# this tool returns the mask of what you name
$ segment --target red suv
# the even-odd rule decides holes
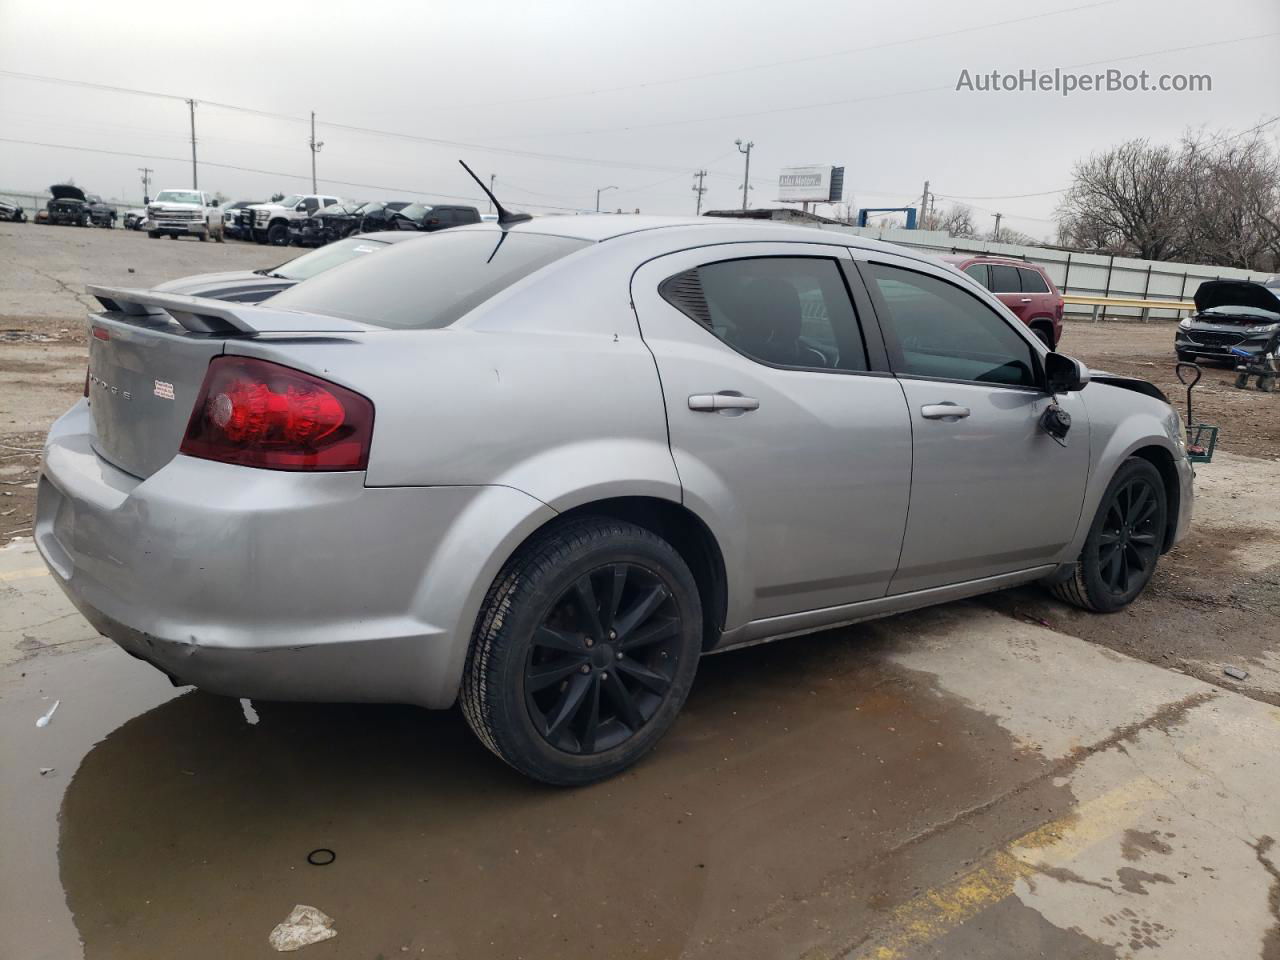
[[[1021,320],[1029,326],[1051,349],[1055,349],[1061,337],[1064,300],[1052,281],[1041,267],[1027,262],[988,256],[949,255],[940,258],[964,272],[990,290]]]

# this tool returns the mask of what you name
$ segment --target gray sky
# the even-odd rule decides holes
[[[741,205],[742,159],[733,140],[752,140],[752,205],[773,205],[780,166],[831,162],[846,165],[846,199],[861,207],[915,204],[926,178],[941,198],[970,197],[982,229],[998,209],[1009,226],[1045,238],[1058,195],[1015,197],[1064,187],[1075,159],[1132,136],[1172,142],[1186,127],[1245,129],[1280,114],[1280,4],[1275,0],[1040,0],[1015,4],[975,0],[901,0],[895,3],[806,0],[766,4],[727,0],[430,0],[364,0],[60,3],[43,0],[0,0],[0,69],[160,92],[298,117],[317,111],[320,190],[358,199],[478,197],[456,161],[464,157],[482,176],[497,173],[499,196],[524,209],[594,208],[596,188],[613,185],[602,203],[652,213],[693,213],[692,171],[709,169],[704,209]],[[137,166],[155,167],[154,189],[191,184],[186,103],[0,76],[0,137],[177,159],[148,160],[0,141],[0,190],[40,189],[70,176],[91,192],[140,198]],[[204,101],[197,109],[201,186],[241,200],[310,189],[306,124],[229,110]],[[1211,74],[1211,93],[957,93],[960,72],[1072,69],[1092,73],[1111,66],[1130,72]],[[441,145],[356,132],[328,122],[469,144]],[[270,172],[258,173],[215,167],[214,162]],[[1280,144],[1279,122],[1265,132]]]

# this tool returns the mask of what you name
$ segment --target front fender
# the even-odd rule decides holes
[[[1169,404],[1131,391],[1094,383],[1082,394],[1090,415],[1091,469],[1075,537],[1061,558],[1063,562],[1073,561],[1079,555],[1107,487],[1121,465],[1140,450],[1151,448],[1163,450],[1180,470],[1189,474],[1179,417]],[[1180,491],[1180,503],[1175,508],[1179,513],[1188,515],[1190,492],[1188,486]]]

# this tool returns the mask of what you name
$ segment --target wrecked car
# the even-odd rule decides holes
[[[334,203],[318,210],[306,218],[290,221],[288,227],[290,242],[295,245],[306,246],[318,246],[341,239],[361,231],[362,217],[360,211],[371,204],[353,201]]]
[[[478,209],[470,206],[448,205],[432,205],[417,203],[411,203],[390,215],[388,228],[402,230],[437,231],[460,225],[480,223],[481,219]]]
[[[26,214],[22,206],[12,202],[0,200],[0,221],[17,222],[24,222],[27,218]]]
[[[80,188],[72,184],[55,184],[50,187],[51,198],[46,205],[49,224],[113,227],[117,218],[117,211],[115,207],[105,202],[96,194],[87,194]]]
[[[1269,350],[1269,345],[1280,329],[1280,280],[1272,279],[1266,285],[1250,281],[1228,280],[1207,281],[1201,284],[1194,294],[1195,314],[1180,321],[1174,337],[1175,356],[1181,361],[1211,360],[1234,364],[1245,357],[1233,350],[1256,355]]]
[[[1180,417],[1150,383],[1100,375],[1047,347],[985,287],[926,254],[877,241],[773,223],[614,215],[532,220],[496,204],[500,221],[439,231],[325,271],[256,306],[151,290],[89,285],[101,308],[91,314],[86,395],[50,428],[41,462],[34,539],[54,578],[94,628],[174,680],[233,697],[406,703],[461,712],[483,745],[525,776],[564,786],[601,780],[641,760],[676,722],[703,655],[1036,582],[1089,611],[1119,611],[1143,592],[1161,556],[1188,532],[1193,480]]]

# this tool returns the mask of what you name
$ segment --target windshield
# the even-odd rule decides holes
[[[423,204],[417,203],[410,203],[399,208],[398,212],[404,216],[414,220],[423,218],[431,208]]]
[[[333,316],[399,329],[444,328],[507,287],[551,263],[588,245],[589,241],[545,235],[484,230],[480,231],[443,231],[433,236],[399,244],[379,258],[370,258],[281,293],[272,299],[272,306]]]
[[[291,195],[278,202],[280,206],[289,207],[294,206],[303,199],[303,195]]]
[[[172,190],[163,190],[155,197],[155,202],[160,203],[174,203],[202,205],[202,200],[201,195],[197,192],[192,191]]]
[[[264,273],[269,276],[298,281],[305,280],[349,261],[370,253],[378,252],[389,245],[381,241],[351,238],[347,238],[327,245],[269,270]]]
[[[379,202],[366,202],[358,207],[354,212],[367,215],[381,211],[385,206]]]

